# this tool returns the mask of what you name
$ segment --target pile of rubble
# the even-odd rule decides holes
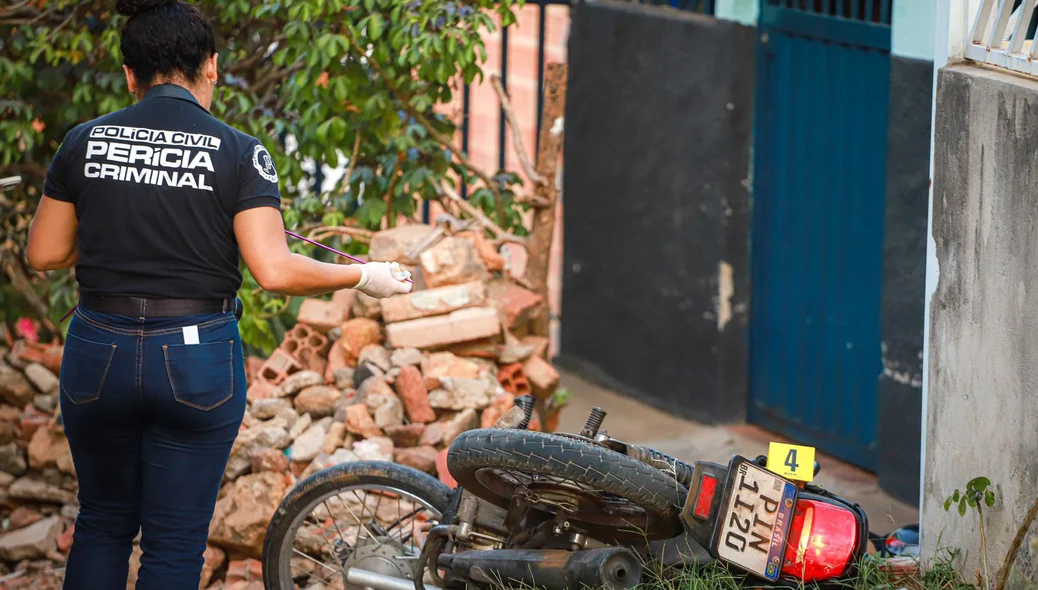
[[[304,299],[295,326],[268,359],[248,358],[248,409],[231,454],[210,531],[202,588],[261,588],[258,562],[267,525],[279,502],[298,481],[323,468],[361,459],[393,460],[437,476],[453,486],[445,467],[446,448],[464,430],[490,426],[524,393],[538,398],[532,429],[555,430],[564,400],[557,390],[559,375],[546,359],[548,339],[528,334],[532,318],[544,312],[542,298],[516,283],[506,258],[481,236],[472,232],[454,234],[425,225],[408,225],[378,233],[371,241],[370,260],[399,261],[414,274],[414,292],[378,301],[354,291],[341,291],[329,299]],[[69,547],[76,510],[74,468],[56,413],[60,349],[19,341],[0,363],[0,393],[6,403],[0,406],[0,503],[5,517],[0,542],[0,576],[12,572],[41,572],[60,568]],[[5,581],[0,577],[0,588],[16,588],[31,575]]]

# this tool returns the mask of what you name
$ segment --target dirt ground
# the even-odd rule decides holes
[[[615,392],[597,386],[572,373],[560,371],[562,385],[573,394],[568,407],[563,411],[559,431],[578,433],[592,407],[597,405],[608,413],[603,426],[612,437],[629,442],[651,447],[685,461],[704,460],[726,463],[734,453],[753,458],[766,452],[770,441],[786,442],[782,437],[753,426],[709,426],[679,418]],[[867,513],[872,532],[884,534],[899,526],[919,522],[919,507],[907,505],[892,498],[880,489],[874,475],[826,455],[820,455],[817,459],[821,466],[821,471],[816,481],[830,490],[861,505]]]

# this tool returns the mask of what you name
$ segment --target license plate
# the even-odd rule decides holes
[[[715,552],[719,558],[748,572],[770,581],[776,581],[780,575],[788,536],[797,495],[797,487],[792,483],[749,462],[741,456],[733,460],[715,541]]]

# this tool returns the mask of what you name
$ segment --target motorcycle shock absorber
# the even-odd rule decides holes
[[[523,419],[516,428],[522,430],[527,429],[532,418],[535,404],[535,398],[530,395],[525,395],[515,398],[514,402],[515,406],[521,408],[524,415]]]
[[[598,433],[607,414],[605,411],[598,407],[593,407],[589,416],[583,428],[580,433],[581,436],[591,439],[594,439]]]

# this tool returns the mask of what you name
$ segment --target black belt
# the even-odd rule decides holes
[[[161,299],[118,296],[104,296],[85,294],[80,297],[80,305],[86,309],[116,315],[151,318],[158,317],[172,317],[233,312],[240,317],[240,308],[237,299]]]

